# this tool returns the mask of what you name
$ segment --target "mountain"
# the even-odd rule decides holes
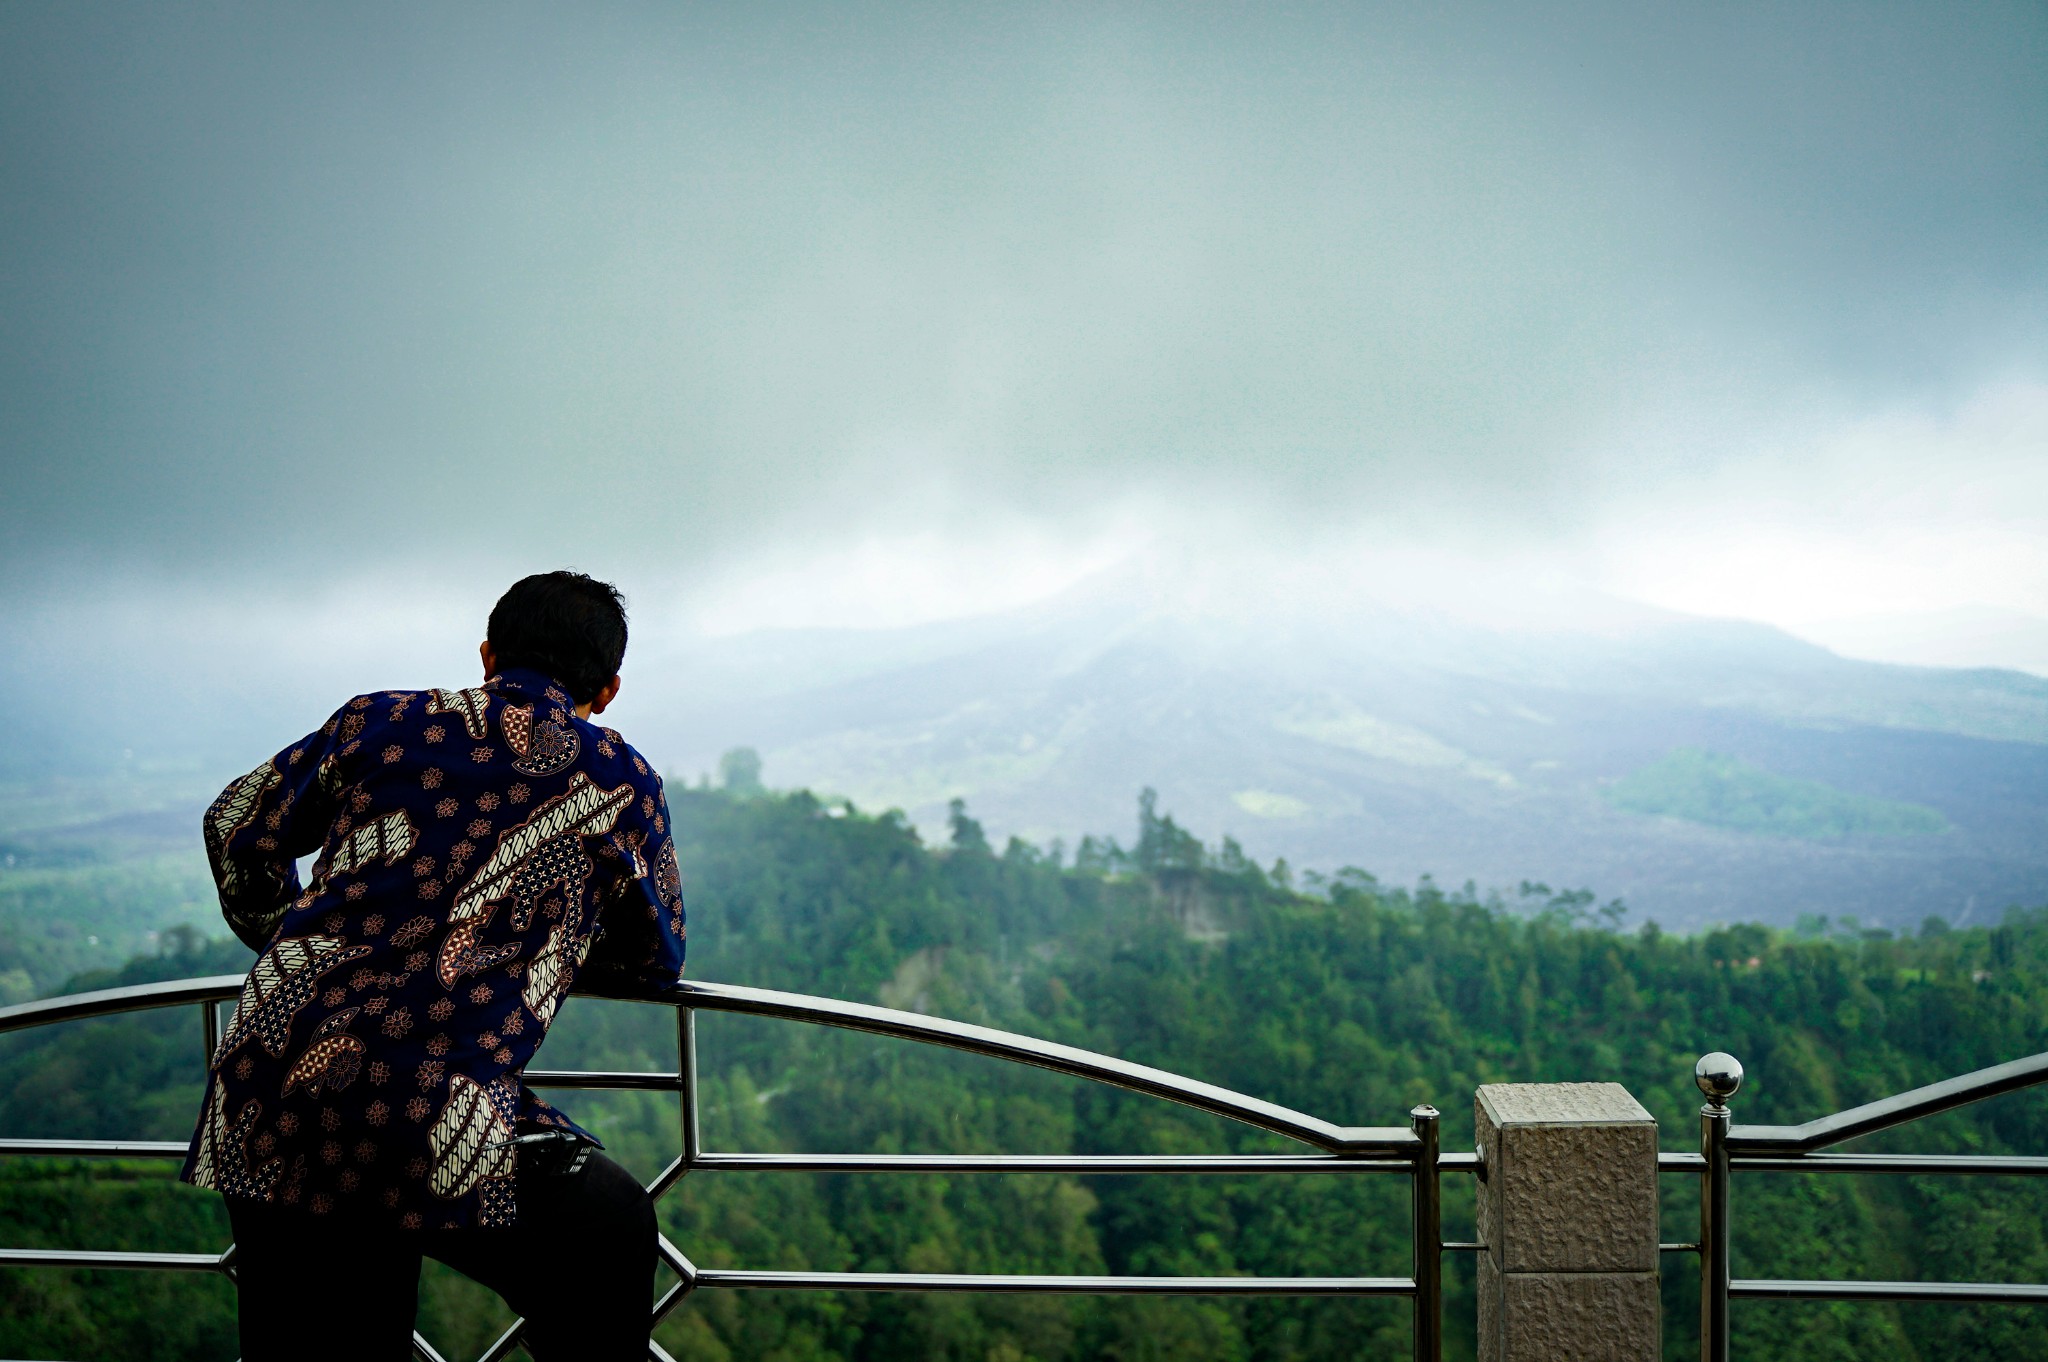
[[[2048,617],[2002,607],[1975,604],[1943,609],[1845,617],[1815,621],[1804,628],[1806,635],[1847,656],[1881,658],[1889,661],[1950,666],[1959,658],[2048,675]]]
[[[1586,888],[1674,931],[1738,919],[1790,925],[1814,915],[1915,930],[1930,915],[1961,925],[1997,922],[2009,906],[2048,903],[2048,680],[2015,672],[1911,667],[1852,660],[1759,624],[1689,617],[1546,583],[1420,569],[1381,580],[1377,596],[1315,578],[1244,580],[1197,569],[1110,572],[1022,610],[911,627],[778,630],[712,638],[645,624],[628,659],[625,695],[609,717],[668,773],[693,780],[736,746],[758,749],[771,787],[812,789],[874,811],[900,807],[931,838],[942,838],[950,800],[963,798],[994,835],[1075,848],[1086,835],[1128,837],[1135,794],[1148,786],[1183,823],[1234,837],[1251,856],[1325,874],[1356,865],[1390,882]],[[440,629],[385,638],[309,623],[294,633],[269,622],[183,637],[167,626],[148,648],[124,648],[114,631],[31,632],[0,672],[12,728],[0,751],[0,848],[48,876],[82,854],[167,854],[215,790],[365,688],[467,684],[475,666],[466,634]],[[52,971],[118,961],[130,933],[53,964]],[[185,869],[158,897],[185,903]],[[27,888],[0,870],[0,895]]]
[[[1367,601],[1191,608],[1114,579],[1013,614],[905,629],[778,631],[710,641],[665,659],[637,658],[635,740],[678,773],[710,771],[727,747],[757,747],[770,784],[846,797],[862,808],[898,807],[935,835],[955,797],[994,831],[1045,843],[1122,830],[1135,792],[1149,785],[1185,823],[1228,831],[1253,855],[1327,873],[1349,864],[1388,880],[1584,886],[1672,929],[1738,919],[1788,924],[1814,914],[1904,928],[1936,915],[1958,924],[1995,921],[2008,906],[2048,900],[2048,682],[2018,673],[1905,667],[1849,660],[1765,626],[1682,616],[1599,598],[1538,592],[1405,610]],[[1715,789],[1658,788],[1720,772]]]

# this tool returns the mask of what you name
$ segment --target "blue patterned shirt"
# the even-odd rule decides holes
[[[198,1186],[323,1213],[345,1208],[384,1215],[406,1228],[504,1227],[516,1219],[513,1137],[522,1125],[579,1129],[528,1090],[520,1077],[569,990],[660,998],[682,980],[685,910],[662,785],[648,763],[615,732],[575,717],[569,695],[542,673],[510,668],[478,688],[358,695],[315,732],[227,787],[204,815],[204,839],[228,925],[259,954],[212,1058],[203,1107],[182,1177]],[[303,890],[293,861],[317,851]]]

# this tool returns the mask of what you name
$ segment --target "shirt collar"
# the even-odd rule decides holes
[[[574,709],[568,690],[545,673],[535,669],[520,667],[506,667],[485,682],[485,689],[501,695],[528,702],[549,701],[568,709]]]

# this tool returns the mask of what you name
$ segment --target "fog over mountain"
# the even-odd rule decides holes
[[[723,640],[683,682],[673,724],[642,720],[683,763],[709,769],[717,748],[743,740],[759,745],[770,782],[844,794],[869,808],[897,805],[942,839],[947,801],[958,796],[993,829],[1074,847],[1082,833],[1131,834],[1137,788],[1157,787],[1163,809],[1211,839],[1232,833],[1251,854],[1329,873],[1349,864],[1402,883],[1424,874],[1511,890],[1522,878],[1591,889],[1669,927],[1823,914],[1914,928],[1927,916],[1979,922],[2048,897],[2048,682],[2012,673],[1935,671],[1850,662],[1769,628],[1620,607],[1522,628],[1418,611],[1358,610],[1314,618],[1281,610],[1250,617],[1149,608],[1141,593],[1093,583],[1067,597],[997,620],[883,633],[788,632]]]
[[[124,772],[173,802],[193,798],[358,689],[465,681],[488,604],[515,575],[569,563],[622,581],[635,604],[635,647],[619,721],[667,765],[692,773],[742,742],[766,753],[769,775],[934,818],[959,793],[998,828],[1043,837],[1121,830],[1143,785],[1196,828],[1308,866],[1589,884],[1678,922],[1816,910],[1901,921],[2038,897],[2039,697],[2027,677],[1879,666],[2048,670],[2048,17],[2040,5],[1733,4],[1661,11],[1591,0],[1560,6],[636,6],[11,4],[0,11],[0,663],[19,817],[58,807],[47,782]],[[1471,581],[1560,586],[1577,603],[1537,630],[1528,591],[1475,614]]]
[[[1124,566],[1016,611],[899,628],[764,630],[718,637],[657,635],[632,653],[614,721],[675,780],[713,779],[728,749],[756,748],[769,784],[904,812],[936,843],[946,840],[949,802],[960,798],[998,841],[1012,835],[1074,855],[1089,834],[1131,840],[1138,791],[1156,788],[1161,808],[1216,846],[1227,835],[1255,857],[1326,875],[1351,866],[1402,884],[1424,875],[1511,893],[1523,879],[1625,900],[1634,917],[1678,930],[1731,919],[1795,923],[1814,914],[1914,929],[1928,916],[1978,924],[2048,897],[2048,679],[2001,671],[1912,668],[1848,660],[1764,625],[1683,616],[1560,585],[1471,576],[1451,590],[1448,564],[1430,563],[1429,582],[1366,593],[1273,597]],[[5,772],[19,786],[91,775],[121,783],[173,833],[217,784],[308,729],[355,689],[472,682],[466,632],[453,623],[346,657],[321,659],[317,630],[278,653],[250,656],[153,640],[140,656],[107,653],[95,670],[111,710],[142,699],[137,714],[81,736],[45,719],[20,726]]]

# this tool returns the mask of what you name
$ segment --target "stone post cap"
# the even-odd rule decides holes
[[[1653,1117],[1623,1086],[1614,1083],[1488,1084],[1475,1092],[1475,1126],[1480,1164],[1479,1235],[1503,1272],[1655,1272],[1658,1266],[1657,1157],[1658,1131]]]
[[[1521,1083],[1480,1085],[1475,1094],[1485,1116],[1497,1127],[1520,1126],[1618,1125],[1655,1124],[1653,1116],[1620,1084],[1608,1082],[1540,1084]]]

